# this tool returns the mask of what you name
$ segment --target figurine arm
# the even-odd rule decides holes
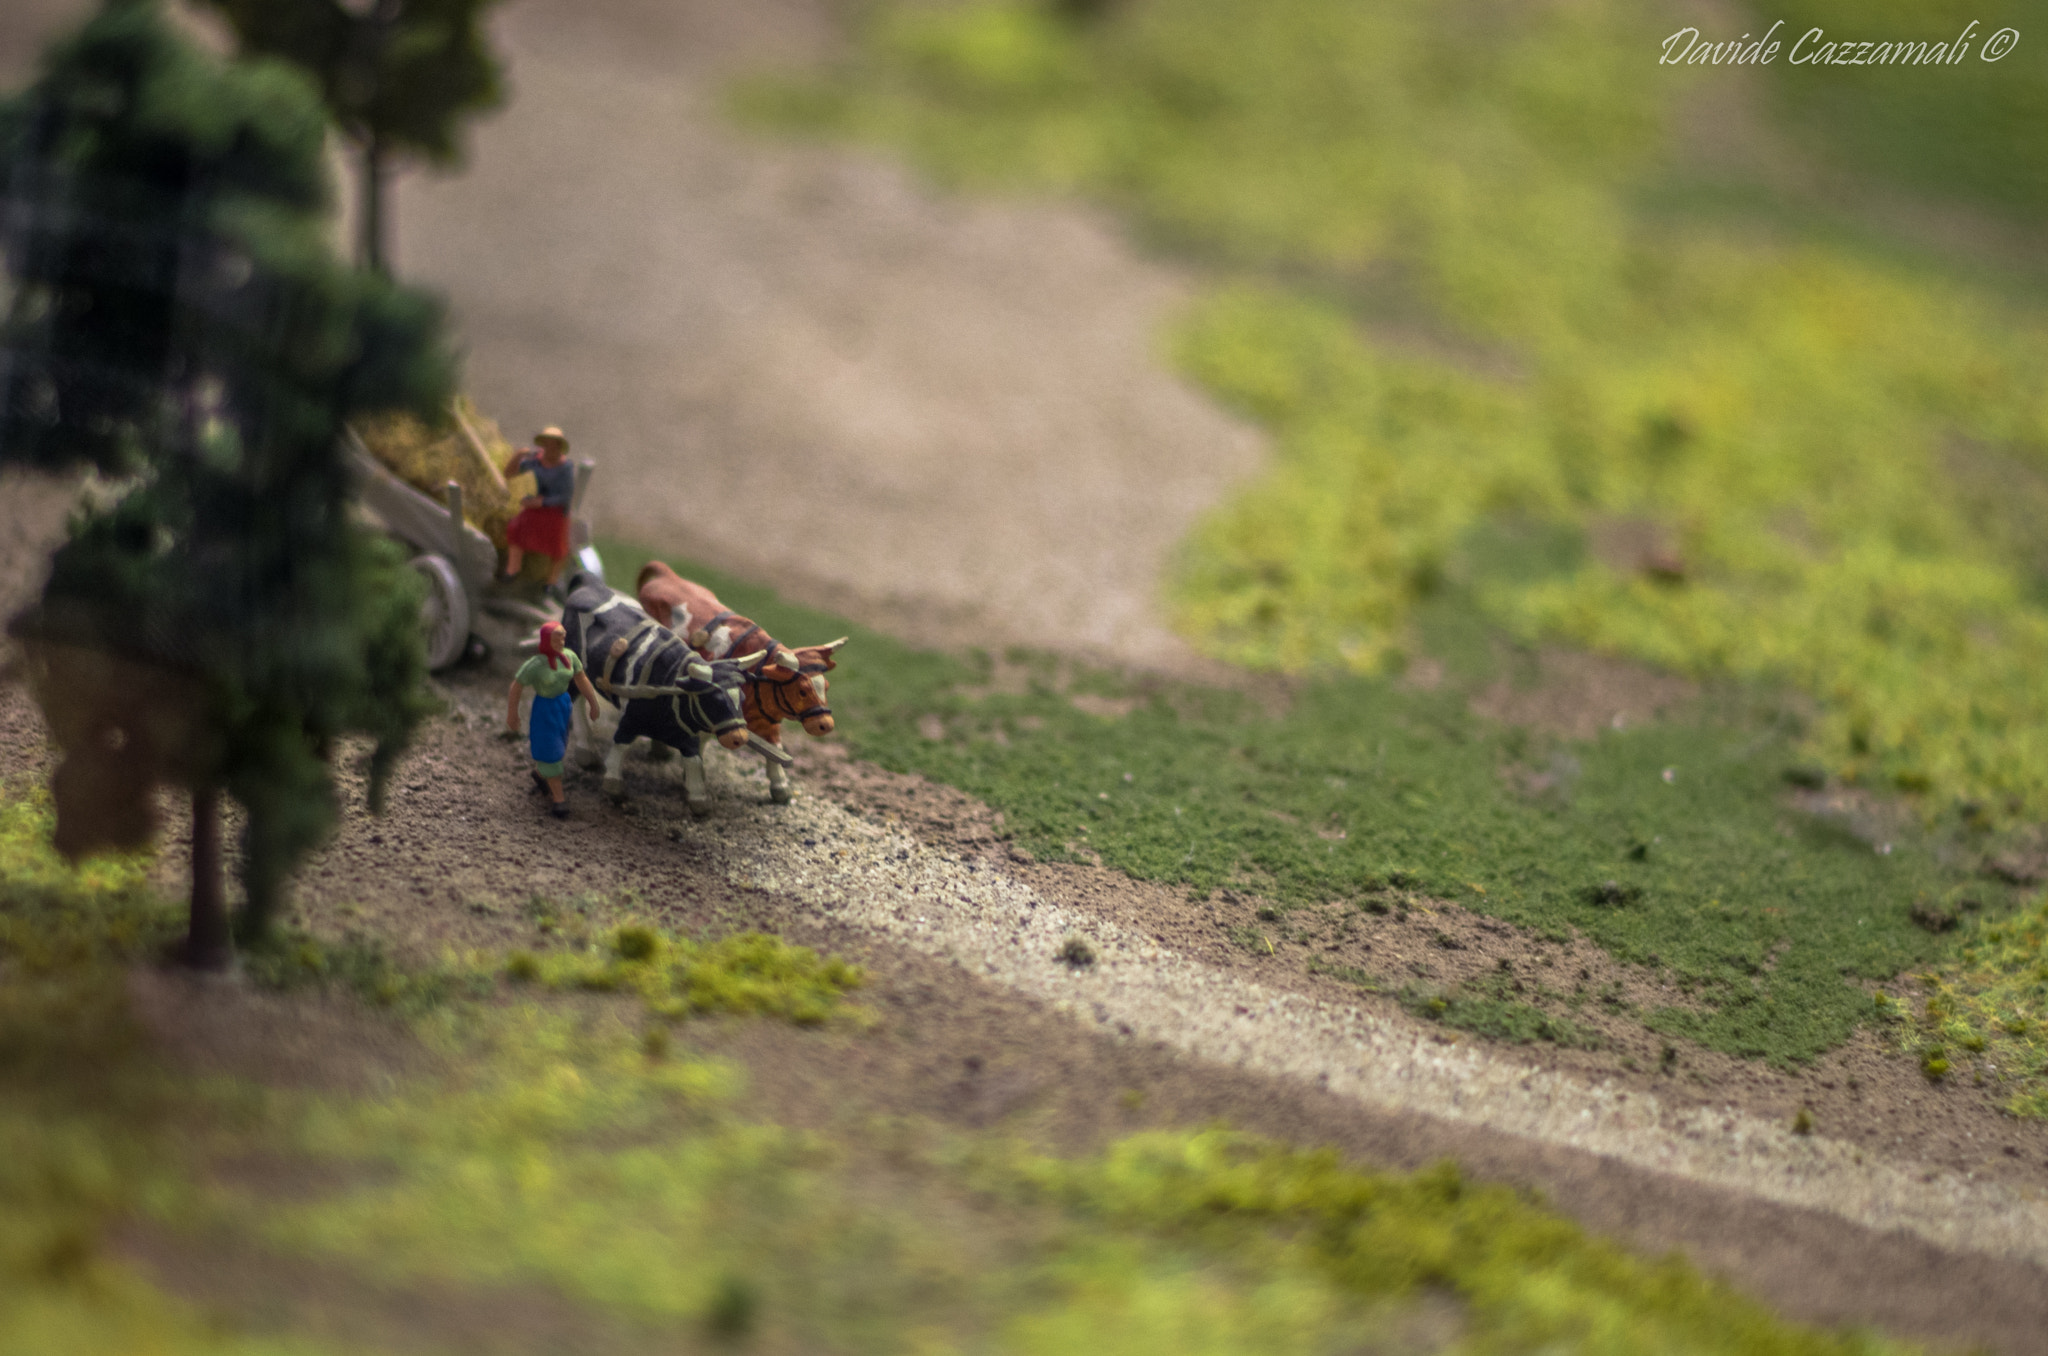
[[[587,673],[579,669],[575,677],[575,684],[586,699],[589,720],[594,724],[599,718],[597,695]]]
[[[510,732],[517,734],[519,730],[519,703],[523,685],[515,679],[509,687],[506,726]]]

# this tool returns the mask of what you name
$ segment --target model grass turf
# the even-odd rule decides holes
[[[1047,1158],[1000,1139],[895,1123],[828,1138],[742,1120],[731,1109],[735,1070],[640,1039],[634,1007],[580,1011],[452,996],[409,1028],[438,1058],[345,1095],[180,1077],[141,1036],[128,1013],[124,970],[148,939],[172,935],[136,860],[74,871],[48,850],[48,806],[17,790],[0,797],[0,968],[0,1349],[59,1356],[147,1350],[170,1356],[311,1356],[343,1349],[301,1335],[310,1315],[285,1293],[199,1316],[115,1259],[106,1241],[114,1220],[199,1256],[302,1258],[354,1295],[469,1297],[472,1314],[503,1293],[546,1294],[553,1317],[597,1341],[745,1339],[779,1350],[993,1349],[1028,1354],[1073,1351],[1243,1353],[1354,1348],[1405,1324],[1417,1349],[1879,1354],[1888,1343],[1791,1327],[1675,1259],[1649,1263],[1595,1239],[1509,1190],[1465,1183],[1448,1166],[1409,1176],[1379,1174],[1223,1131],[1145,1133],[1082,1159]],[[209,1170],[238,1160],[290,1165],[324,1188],[278,1196],[252,1177]],[[658,964],[674,942],[630,923],[602,933],[617,961]],[[417,1315],[437,1301],[404,1297],[394,1312]],[[242,1331],[232,1312],[260,1312],[258,1328]]]
[[[704,942],[679,937],[643,924],[625,924],[594,945],[579,950],[542,953],[518,952],[506,960],[507,977],[562,991],[627,992],[639,996],[654,1015],[672,1020],[714,1013],[779,1017],[804,1026],[822,1023],[840,1010],[842,996],[863,982],[858,968],[762,933],[742,933]]]
[[[1967,874],[1982,845],[1955,820],[1924,828],[1908,814],[1881,839],[1855,820],[1797,809],[1787,777],[1804,777],[1797,717],[1756,688],[1716,688],[1680,718],[1576,742],[1495,725],[1470,714],[1460,681],[1426,693],[1383,679],[1340,674],[1295,686],[1282,716],[1247,695],[1081,668],[1054,656],[1016,650],[1000,660],[1008,683],[992,684],[997,659],[920,651],[715,571],[671,560],[779,636],[854,634],[830,690],[841,741],[866,760],[953,784],[997,808],[1018,845],[1048,859],[1095,860],[1140,878],[1185,885],[1196,899],[1222,887],[1252,891],[1282,910],[1336,900],[1379,910],[1442,899],[1559,939],[1580,932],[1619,959],[1675,978],[1684,1001],[1636,1014],[1650,1028],[1731,1053],[1783,1063],[1812,1059],[1878,1016],[1866,985],[1954,957],[1957,933],[1932,934],[1911,920],[1915,902],[1968,888],[1994,920],[2011,912],[2013,891]],[[1425,621],[1457,678],[1476,683],[1492,662],[1484,618],[1461,604],[1455,568]],[[1516,1040],[1536,1017],[1489,1006],[1504,999],[1476,990],[1442,996],[1477,1030]],[[648,553],[626,542],[603,543],[609,570],[630,579]],[[1071,700],[1074,693],[1121,696],[1133,709],[1117,719],[1087,713]],[[1246,947],[1279,955],[1290,948],[1281,928],[1246,933]],[[2048,1086],[2037,1068],[2007,1069],[2016,1091]],[[1583,1034],[1565,1012],[1549,1013],[1553,1031],[1575,1043]],[[2019,993],[2033,1022],[2048,1014],[2048,997]],[[1492,542],[1486,552],[1532,548]]]
[[[42,789],[0,783],[0,1350],[74,1356],[98,1352],[152,1352],[174,1356],[314,1356],[334,1349],[310,1342],[223,1333],[194,1309],[162,1294],[107,1258],[101,1242],[109,1220],[137,1206],[148,1187],[164,1181],[162,1128],[180,1093],[145,1050],[127,1007],[124,966],[168,944],[180,932],[179,912],[156,899],[146,887],[147,857],[100,857],[70,868],[48,846],[55,812]]]
[[[374,940],[354,933],[335,943],[303,932],[286,936],[246,957],[246,972],[260,986],[286,992],[313,987],[335,987],[405,1016],[421,1016],[461,997],[483,997],[495,991],[499,978],[553,992],[625,993],[638,997],[651,1015],[671,1022],[711,1015],[763,1016],[814,1026],[841,1014],[857,1016],[842,1005],[844,996],[863,982],[859,968],[763,933],[744,932],[697,940],[643,923],[628,922],[599,930],[547,928],[540,935],[558,944],[550,948],[516,950],[505,956],[473,953],[449,956],[431,965],[401,964]],[[552,903],[536,900],[538,922],[558,916]]]
[[[2048,1008],[2048,900],[2012,917],[1969,923],[1956,965],[1920,976],[1918,1003],[1910,1029],[1922,1042],[1923,1067],[1931,1077],[1953,1076],[1958,1061],[1965,1061],[1972,1077],[2016,1088],[2005,1102],[2007,1111],[2022,1117],[2048,1117],[2048,1030],[2042,1023]],[[1882,1009],[1901,1018],[1907,1016],[1889,999]]]
[[[1160,241],[1246,278],[1197,305],[1172,342],[1183,369],[1273,430],[1278,458],[1269,474],[1199,528],[1172,591],[1181,622],[1231,660],[1294,669],[1337,663],[1372,671],[1415,645],[1412,620],[1461,538],[1482,521],[1513,515],[1568,527],[1597,546],[1553,578],[1495,578],[1481,596],[1492,616],[1525,634],[1559,636],[1675,669],[1789,680],[1822,703],[1806,747],[1836,772],[1977,802],[1997,817],[2048,816],[2048,568],[2033,528],[2048,497],[2048,415],[2035,376],[2048,362],[2038,282],[2014,271],[1937,256],[1865,221],[1759,186],[1740,167],[1710,179],[1672,147],[1703,107],[1743,106],[1738,72],[1657,63],[1660,40],[1686,17],[1609,0],[1476,21],[1419,0],[1366,7],[1337,0],[1180,0],[1115,9],[1102,22],[1073,26],[1034,2],[880,6],[855,57],[822,84],[749,86],[741,105],[758,117],[897,145],[951,183],[1088,192],[1125,210]],[[1922,170],[1962,167],[1984,189],[1987,148],[2002,148],[2018,183],[2031,152],[2012,119],[2041,96],[2038,70],[1988,67],[1887,72],[1887,126],[2003,110],[1963,156],[1917,127]],[[1805,94],[1857,105],[1873,86],[1788,74]],[[1938,22],[1898,12],[1899,38]]]

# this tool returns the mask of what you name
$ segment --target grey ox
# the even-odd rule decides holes
[[[575,721],[578,761],[588,768],[603,763],[605,792],[615,799],[623,799],[622,755],[633,740],[643,735],[676,750],[683,758],[685,801],[694,816],[708,814],[709,805],[699,740],[707,734],[734,751],[752,743],[739,705],[745,666],[760,656],[706,661],[664,626],[649,617],[633,597],[612,590],[588,575],[574,577],[563,618],[567,648],[579,656],[597,691],[606,699],[594,728],[578,704]],[[599,753],[597,737],[608,736],[609,747]]]

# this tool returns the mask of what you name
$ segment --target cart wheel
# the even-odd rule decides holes
[[[467,652],[471,622],[470,603],[452,563],[440,555],[424,554],[413,559],[410,566],[426,581],[426,596],[421,605],[420,620],[430,671],[440,671],[460,660]]]

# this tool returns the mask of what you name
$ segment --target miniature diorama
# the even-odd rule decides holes
[[[2033,1356],[2048,1316],[2048,405],[2048,308],[2034,275],[2048,193],[2047,80],[2026,4],[1953,20],[1931,5],[1366,5],[1347,0],[592,0],[17,0],[0,8],[0,1356],[647,1353],[1490,1352]]]

